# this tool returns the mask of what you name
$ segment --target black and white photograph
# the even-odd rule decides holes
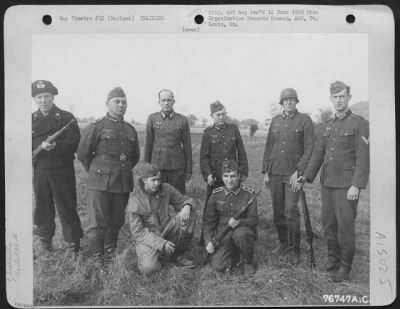
[[[199,6],[68,6],[25,6],[10,8],[5,17],[5,99],[16,102],[5,111],[6,207],[6,267],[8,303],[18,307],[147,306],[265,306],[384,305],[394,301],[396,294],[395,171],[389,167],[395,162],[393,14],[385,6],[240,5]],[[27,23],[14,34],[13,23],[24,18]],[[18,160],[22,163],[15,169],[8,168]]]

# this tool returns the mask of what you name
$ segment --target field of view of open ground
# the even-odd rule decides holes
[[[60,223],[57,216],[57,229],[53,242],[54,250],[51,254],[34,259],[34,304],[42,306],[85,306],[89,305],[120,306],[218,306],[241,305],[245,306],[270,305],[311,305],[325,304],[323,296],[332,294],[362,296],[369,296],[369,264],[370,228],[369,190],[361,192],[356,223],[356,252],[350,282],[332,283],[324,269],[326,258],[326,250],[320,218],[320,186],[317,179],[313,185],[309,184],[305,187],[314,235],[314,248],[317,267],[311,271],[308,265],[303,219],[302,218],[301,264],[293,266],[276,259],[270,252],[277,244],[277,237],[272,219],[272,209],[269,188],[264,188],[258,199],[258,207],[260,218],[258,229],[258,238],[255,249],[256,273],[251,277],[245,277],[236,273],[225,276],[217,276],[208,266],[187,270],[168,264],[158,273],[146,277],[140,274],[136,265],[136,255],[127,223],[120,232],[116,259],[105,274],[99,275],[85,251],[87,240],[85,235],[81,242],[83,251],[76,261],[64,251]],[[261,162],[264,150],[265,132],[258,131],[255,138],[250,138],[246,132],[243,137],[247,152],[249,164],[249,179],[245,182],[257,190],[262,188]],[[187,193],[198,200],[197,213],[201,214],[205,193],[205,184],[200,174],[199,165],[199,146],[202,130],[192,130],[193,160],[193,179],[187,186]],[[77,184],[78,210],[84,230],[87,226],[86,203],[86,173],[79,161],[75,161]],[[198,222],[190,249],[185,255],[199,264],[203,257],[204,251],[198,244],[201,222]],[[143,133],[139,131],[140,145],[143,146]]]

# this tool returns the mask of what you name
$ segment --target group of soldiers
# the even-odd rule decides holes
[[[110,263],[115,255],[119,233],[127,218],[135,245],[139,270],[145,274],[157,271],[166,260],[182,267],[195,267],[194,262],[183,256],[192,238],[197,219],[196,210],[199,206],[196,200],[185,195],[185,182],[192,178],[192,147],[189,123],[186,117],[174,111],[174,93],[165,88],[157,94],[161,111],[149,115],[146,126],[144,148],[144,161],[140,162],[137,181],[133,178],[133,169],[139,161],[140,151],[137,132],[124,118],[127,108],[127,96],[120,86],[111,90],[106,99],[106,115],[87,126],[81,135],[76,121],[65,128],[75,118],[71,113],[60,109],[54,103],[54,96],[58,94],[57,88],[49,81],[39,80],[32,83],[32,96],[39,109],[32,114],[32,150],[39,148],[43,151],[33,157],[35,202],[34,223],[40,252],[51,251],[55,227],[55,206],[59,214],[67,250],[78,254],[83,232],[78,214],[74,165],[75,153],[88,174],[86,200],[88,249],[99,268]],[[298,264],[300,256],[300,215],[298,207],[299,193],[306,182],[313,182],[321,167],[321,218],[328,249],[327,269],[333,281],[349,280],[355,249],[355,221],[360,190],[366,187],[369,174],[369,123],[349,109],[350,87],[339,81],[331,83],[330,96],[335,112],[334,118],[325,124],[314,142],[314,128],[310,117],[297,111],[299,100],[295,89],[287,88],[281,92],[279,103],[283,111],[273,118],[267,136],[261,171],[264,175],[263,183],[270,186],[274,221],[280,243],[271,252],[293,264]],[[255,190],[245,184],[249,169],[246,151],[238,127],[228,122],[226,108],[217,100],[209,106],[214,124],[203,131],[200,152],[200,169],[207,186],[206,200],[202,208],[202,221],[200,243],[211,256],[210,267],[219,272],[231,272],[233,268],[240,268],[248,275],[254,273],[254,247],[259,219]],[[56,140],[49,142],[46,137],[61,131]],[[228,228],[222,239],[216,242],[214,237]],[[235,216],[248,203],[246,210],[240,217]]]

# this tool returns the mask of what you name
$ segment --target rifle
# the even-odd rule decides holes
[[[57,131],[53,134],[47,137],[47,138],[45,141],[45,142],[50,143],[54,142],[58,137],[60,135],[76,120],[74,119],[72,119],[72,120],[59,130]],[[34,159],[43,149],[41,145],[41,143],[32,153],[32,159]]]
[[[216,250],[220,243],[226,234],[232,229],[230,225],[227,225],[222,231],[215,236],[213,237],[212,242]],[[247,210],[251,205],[256,198],[261,192],[261,190],[260,190],[248,201],[246,205],[242,207],[238,213],[233,217],[237,221]],[[207,263],[209,258],[211,255],[208,251],[206,256],[201,264],[201,266],[203,266]]]
[[[308,248],[310,256],[310,267],[313,268],[315,267],[315,260],[313,248],[313,233],[311,224],[310,219],[309,212],[304,191],[302,187],[300,190],[300,200],[304,216],[304,220],[306,233],[306,241],[308,245]]]

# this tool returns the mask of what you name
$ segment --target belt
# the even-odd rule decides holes
[[[130,160],[133,158],[130,156],[125,155],[127,154],[122,153],[119,155],[103,154],[99,154],[94,157],[99,158],[106,160],[116,161],[121,162],[125,162]]]

